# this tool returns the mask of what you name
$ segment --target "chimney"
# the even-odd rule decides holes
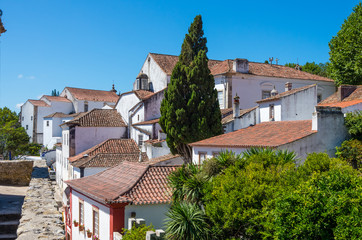
[[[278,95],[278,91],[276,90],[275,85],[272,91],[271,89],[271,95],[272,97]]]
[[[288,82],[286,82],[285,85],[285,92],[288,91],[290,91],[292,88],[292,83]]]
[[[249,63],[247,59],[243,59],[237,58],[233,61],[233,71],[241,73],[249,73]]]
[[[238,95],[236,94],[234,98],[233,111],[233,117],[236,118],[240,116],[240,108],[239,99],[240,99]]]
[[[143,152],[139,151],[139,162],[142,162],[142,153]]]
[[[337,91],[338,96],[338,100],[341,101],[347,97],[356,90],[357,87],[353,85],[340,85],[342,86],[338,87],[338,91]]]

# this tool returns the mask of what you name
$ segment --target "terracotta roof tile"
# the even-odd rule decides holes
[[[180,155],[176,154],[175,155],[170,153],[171,154],[164,155],[159,157],[153,158],[152,158],[147,162],[152,165],[155,164],[166,161],[178,158],[182,159],[182,157]]]
[[[262,123],[246,128],[235,131],[230,133],[224,134],[190,144],[192,146],[205,146],[212,147],[233,148],[237,147],[241,148],[256,147],[277,147],[285,144],[290,143],[308,136],[316,132],[312,130],[312,120],[301,120],[299,121],[288,121],[266,122]]]
[[[105,153],[128,154],[139,153],[140,151],[137,144],[136,143],[133,139],[109,139],[75,156],[69,158],[69,162],[71,162],[71,163],[90,156],[94,156],[100,153]]]
[[[170,200],[171,190],[168,184],[168,175],[177,168],[173,166],[152,166],[145,164],[129,162],[125,161],[117,166],[104,171],[97,174],[79,179],[72,180],[66,182],[69,186],[87,196],[99,201],[111,204],[121,202],[127,202],[135,204],[151,204],[168,203]]]
[[[312,80],[325,81],[332,82],[334,80],[323,77],[284,66],[280,65],[274,65],[262,63],[249,62],[249,73],[243,75],[253,75],[273,77],[284,78]],[[171,75],[173,69],[178,60],[178,56],[150,53],[150,54],[155,60],[158,64],[167,74],[167,75]],[[209,67],[211,74],[216,75],[228,73],[236,73],[233,70],[233,60],[225,60],[223,61],[213,60],[209,59]]]
[[[271,97],[257,101],[257,103],[267,102],[277,100],[284,97],[289,96],[296,93],[301,92],[308,89],[316,86],[316,84],[311,84],[313,85],[309,85],[298,88],[292,89],[288,91],[286,91]]]
[[[33,100],[29,99],[28,101],[33,105],[35,106],[46,107],[50,107],[50,105],[49,105],[45,102],[42,100]]]
[[[225,124],[232,121],[234,118],[232,112],[230,112],[232,113],[226,116],[227,117],[222,118],[221,123],[224,124]],[[247,113],[248,113],[256,109],[258,107],[252,107],[254,108],[244,109],[240,109],[240,117],[241,117]]]
[[[143,142],[146,143],[151,144],[155,144],[167,141],[165,139],[161,140],[155,139],[150,139]]]
[[[147,125],[157,123],[159,122],[159,118],[151,120],[150,120],[136,123],[132,125]]]
[[[65,97],[55,96],[44,95],[42,96],[50,101],[63,102],[67,102],[71,103],[71,101]]]
[[[349,96],[345,97],[342,101],[340,100],[341,90],[342,89],[343,85],[338,88],[338,91],[333,94],[322,101],[317,105],[320,106],[339,107],[343,108],[361,103],[362,101],[362,85],[352,86],[354,85],[345,85],[343,86],[350,87],[351,87],[355,88]]]
[[[114,109],[94,109],[90,111],[80,115],[72,120],[65,123],[68,125],[73,125],[71,124],[77,125],[83,127],[125,127],[127,126],[125,122],[123,120],[121,115]]]
[[[78,116],[79,115],[78,113],[72,114],[67,114],[60,112],[56,112],[54,113],[53,113],[44,117],[45,118],[66,118],[70,117],[69,118]]]
[[[95,167],[100,167],[107,168],[114,167],[118,165],[122,162],[124,161],[133,162],[139,162],[140,154],[138,153],[99,153],[93,156],[84,157],[79,160],[72,163],[73,168],[74,167],[82,168]],[[141,162],[148,162],[148,157],[146,153],[142,151],[141,156]]]
[[[144,100],[147,99],[154,94],[153,92],[145,90],[137,90],[133,91],[140,100]]]
[[[116,103],[119,97],[115,92],[109,91],[99,90],[85,89],[69,87],[66,87],[73,96],[75,98],[79,100],[95,101],[106,102],[111,102]]]

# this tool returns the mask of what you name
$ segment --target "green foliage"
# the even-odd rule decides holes
[[[175,66],[172,73],[170,83],[161,104],[161,113],[160,124],[163,130],[167,135],[167,143],[172,153],[182,155],[186,162],[191,162],[191,147],[187,144],[217,135],[222,133],[221,115],[217,98],[217,92],[214,88],[214,79],[208,67],[206,40],[203,35],[201,15],[195,17],[194,21],[189,28],[189,32],[185,37],[178,63]]]
[[[329,77],[329,73],[328,69],[329,63],[321,63],[317,64],[314,62],[309,63],[307,61],[305,65],[301,65],[299,66],[301,71],[308,72],[317,75],[325,77]],[[286,63],[285,66],[293,68],[297,68],[297,64],[293,63]]]
[[[310,179],[297,187],[294,191],[286,192],[278,197],[275,204],[274,219],[275,239],[318,239],[322,240],[329,239],[362,239],[362,184],[361,177],[355,170],[336,159],[331,159],[331,167],[329,171],[313,174]]]
[[[0,109],[0,154],[2,154],[9,159],[13,156],[20,155],[18,154],[23,154],[23,150],[29,142],[29,138],[24,128],[20,126],[17,114],[6,107]]]
[[[20,150],[24,153],[28,155],[35,156],[39,156],[40,154],[40,150],[42,149],[42,145],[37,143],[30,143],[26,145]]]
[[[337,35],[333,37],[329,43],[330,51],[330,62],[329,69],[331,76],[335,81],[336,85],[347,84],[357,85],[362,84],[362,27],[362,3],[360,2],[354,7],[353,11],[349,17],[344,22],[340,30]]]
[[[350,133],[352,137],[357,139],[362,140],[362,111],[354,111],[356,112],[351,112],[346,114],[345,120],[345,124],[348,129],[349,135]]]
[[[209,227],[207,223],[207,217],[197,204],[182,202],[173,205],[170,210],[167,214],[168,219],[166,221],[167,228],[166,229],[166,235],[168,239],[179,240],[199,240],[208,239],[209,233]]]
[[[336,147],[336,156],[342,160],[347,161],[352,167],[356,169],[360,169],[362,166],[362,141],[357,139],[350,139],[352,140],[347,140],[342,143],[341,147]]]
[[[51,96],[59,96],[59,90],[58,92],[55,88],[53,91],[52,89]]]
[[[282,193],[291,189],[299,181],[296,181],[296,170],[294,162],[288,157],[287,160],[282,157],[288,154],[284,153],[278,153],[270,149],[253,149],[244,154],[244,157],[235,162],[235,164],[224,170],[223,174],[214,177],[205,196],[205,210],[207,215],[213,224],[213,233],[217,239],[239,238],[254,239],[261,239],[272,229],[267,223],[273,204],[273,200]]]
[[[122,240],[145,240],[147,231],[155,231],[155,230],[152,225],[150,226],[148,226],[143,224],[140,226],[132,226],[131,230],[125,229],[123,229],[123,235]]]
[[[241,158],[241,154],[237,155],[233,152],[228,150],[227,150],[220,152],[217,156],[210,159],[206,159],[203,163],[202,166],[202,170],[206,175],[210,177],[215,176],[219,174],[225,169],[230,166],[235,164],[236,161],[240,161],[242,157]]]

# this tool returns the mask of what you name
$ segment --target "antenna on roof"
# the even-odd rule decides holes
[[[281,59],[276,58],[275,61],[276,61],[276,65],[278,65],[278,61]]]
[[[273,63],[274,58],[273,57],[269,57],[269,61],[272,66]]]

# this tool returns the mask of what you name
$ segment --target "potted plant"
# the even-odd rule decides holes
[[[84,229],[84,225],[83,224],[79,224],[79,231],[83,231]]]
[[[87,233],[87,237],[90,238],[92,237],[92,233],[88,228],[86,232]]]
[[[78,222],[75,220],[74,219],[73,223],[75,227],[78,227]]]
[[[99,240],[99,238],[95,233],[93,236],[93,240]]]

